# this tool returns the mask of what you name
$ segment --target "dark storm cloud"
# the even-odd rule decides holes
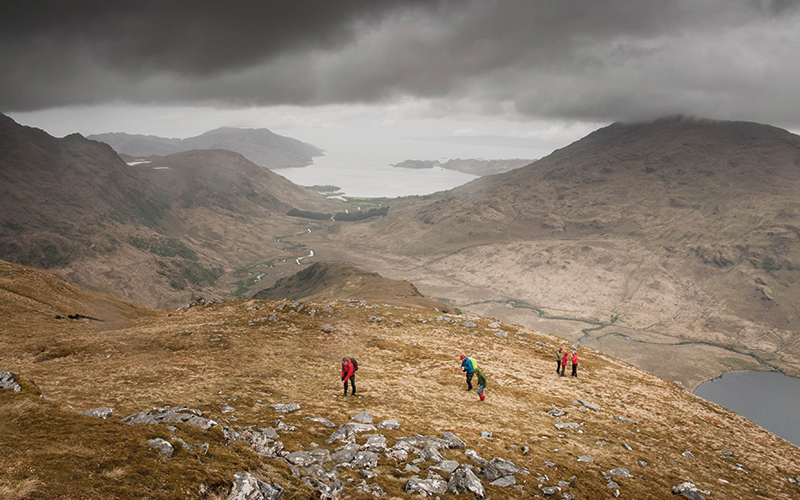
[[[800,124],[795,83],[800,74],[795,56],[800,49],[798,0],[458,0],[380,1],[376,0],[323,2],[305,0],[292,2],[57,2],[26,2],[15,8],[3,7],[0,25],[0,110],[21,111],[62,105],[112,102],[176,104],[256,105],[379,102],[401,96],[470,103],[489,112],[500,103],[511,103],[518,112],[529,116],[594,120],[636,119],[676,113]]]

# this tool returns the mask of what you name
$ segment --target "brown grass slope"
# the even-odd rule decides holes
[[[0,341],[0,369],[20,374],[22,393],[0,389],[0,495],[10,498],[224,498],[237,470],[248,470],[287,489],[287,498],[310,498],[313,493],[283,462],[258,456],[241,442],[227,446],[218,427],[206,432],[182,423],[173,432],[162,425],[124,425],[117,419],[156,406],[187,404],[222,424],[238,429],[271,426],[279,416],[268,404],[297,402],[302,408],[282,419],[298,430],[279,432],[288,452],[309,448],[311,442],[324,443],[332,431],[305,418],[322,416],[339,425],[365,409],[379,420],[394,418],[402,424],[398,431],[384,431],[390,446],[397,437],[420,434],[438,437],[442,431],[453,431],[483,458],[506,458],[531,472],[517,477],[520,490],[484,485],[489,498],[530,498],[561,480],[571,482],[567,491],[582,500],[613,496],[602,473],[613,468],[626,467],[634,477],[614,477],[624,498],[673,498],[670,487],[686,480],[712,492],[710,497],[796,499],[800,490],[784,478],[800,475],[800,450],[727,410],[697,398],[680,387],[590,349],[581,349],[579,379],[557,377],[553,372],[553,351],[565,341],[510,324],[489,328],[489,319],[443,315],[435,310],[338,301],[292,305],[282,302],[247,300],[195,305],[176,312],[143,310],[119,327],[98,332],[94,322],[74,321],[68,331],[58,321],[42,321],[29,326],[5,321],[29,310],[19,300],[3,311]],[[64,284],[41,272],[9,264],[4,289],[25,290],[32,303],[47,304],[57,301]],[[488,378],[486,403],[466,391],[457,356],[463,351],[475,356]],[[401,489],[412,473],[382,456],[376,480],[391,498],[407,498]],[[358,397],[340,398],[339,361],[344,354],[359,359]],[[208,454],[195,456],[181,449],[169,460],[146,444],[152,438],[210,444]],[[581,423],[579,429],[555,430],[557,420],[544,413],[554,407],[570,411],[561,421]],[[101,421],[77,413],[100,406],[115,407],[115,417]],[[60,344],[65,355],[48,359],[39,357],[41,345]],[[359,470],[339,469],[339,478],[360,483]],[[445,458],[471,463],[462,450],[448,450]],[[373,498],[347,485],[345,498]],[[583,408],[576,399],[600,405],[600,412]],[[105,299],[78,290],[86,302]],[[456,326],[462,318],[474,321],[478,327]],[[434,462],[421,462],[421,477]],[[481,431],[492,431],[492,438],[481,438]],[[42,305],[42,317],[52,314]],[[274,315],[277,320],[254,321]]]
[[[413,280],[425,294],[433,291],[461,308],[479,296],[485,300],[510,301],[540,310],[543,316],[578,318],[609,327],[595,331],[589,339],[614,332],[662,344],[703,343],[750,355],[790,374],[800,374],[800,251],[800,206],[796,194],[800,188],[800,137],[783,130],[755,123],[707,121],[677,118],[646,124],[608,126],[524,168],[496,176],[485,177],[420,204],[397,205],[387,218],[342,233],[348,243],[375,261],[405,260],[403,265],[391,264],[378,268],[385,276]]]
[[[441,302],[427,299],[410,283],[381,277],[378,273],[368,272],[348,264],[323,262],[317,262],[291,276],[279,279],[272,287],[257,292],[252,298],[260,300],[298,300],[318,302],[339,299],[357,299],[383,302],[391,305],[425,307],[447,313],[458,313],[458,310]]]

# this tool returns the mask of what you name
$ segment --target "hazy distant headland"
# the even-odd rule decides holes
[[[527,159],[507,159],[493,160],[471,159],[453,159],[442,163],[436,160],[413,160],[409,159],[393,165],[395,167],[417,169],[423,169],[439,167],[479,176],[491,175],[506,172],[529,165],[535,160]]]
[[[110,133],[91,135],[86,138],[109,144],[117,153],[138,157],[162,156],[192,150],[222,149],[236,152],[258,165],[270,168],[303,167],[312,163],[314,157],[323,156],[324,150],[293,138],[277,135],[267,129],[249,129],[222,127],[197,136],[184,139],[166,138],[150,135],[138,135],[123,133]]]

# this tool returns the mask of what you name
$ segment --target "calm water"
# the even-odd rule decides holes
[[[345,163],[323,157],[315,159],[315,164],[301,168],[293,168],[273,169],[274,172],[297,184],[304,186],[321,185],[334,185],[340,187],[347,197],[396,197],[429,194],[454,188],[477,178],[473,175],[441,168],[423,169],[410,169],[376,165]]]
[[[694,394],[707,400],[718,404],[747,418],[759,426],[800,447],[800,378],[791,377],[775,372],[751,371],[726,372],[722,377],[703,383],[695,390]]]

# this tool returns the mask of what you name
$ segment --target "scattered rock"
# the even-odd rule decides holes
[[[377,498],[381,498],[387,496],[383,490],[378,483],[367,484],[365,479],[363,482],[356,486],[356,489],[366,492]]]
[[[353,420],[357,422],[368,424],[372,424],[373,422],[373,417],[369,411],[365,411],[353,416],[351,420]]]
[[[634,422],[630,420],[620,416],[616,416],[614,419],[617,421],[630,424],[637,425],[636,422]]]
[[[706,500],[702,494],[710,495],[709,491],[700,490],[693,483],[685,482],[671,488],[671,490],[673,495],[677,495],[679,494],[686,498],[693,500]]]
[[[157,438],[148,440],[148,445],[157,449],[164,455],[169,458],[171,458],[174,452],[174,447],[168,442],[161,438]]]
[[[280,413],[289,413],[300,409],[300,405],[296,403],[290,403],[286,404],[270,404],[269,406],[273,408],[276,411]]]
[[[470,492],[474,493],[477,499],[484,498],[484,489],[482,483],[471,470],[464,468],[459,468],[452,474],[448,484],[448,492],[459,494]]]
[[[558,408],[554,408],[546,412],[549,415],[553,417],[560,417],[568,414],[568,411],[559,409]]]
[[[480,436],[483,438],[491,438],[492,436],[492,432],[490,431],[481,431]]]
[[[377,434],[369,436],[366,444],[364,445],[362,449],[373,452],[378,453],[383,453],[387,449],[386,442],[386,438],[382,435]]]
[[[339,426],[325,442],[327,444],[331,444],[336,441],[349,442],[353,441],[355,434],[360,433],[377,430],[374,425],[355,422],[349,422]]]
[[[459,449],[463,449],[466,447],[466,443],[451,432],[446,431],[442,433],[443,438],[447,443],[449,448]]]
[[[488,481],[493,481],[499,478],[515,474],[527,473],[519,468],[511,461],[505,460],[498,458],[494,458],[490,461],[482,464],[483,469],[482,474]]]
[[[307,467],[317,462],[316,458],[308,452],[304,451],[297,451],[291,453],[285,457],[291,464],[296,465],[302,467]]]
[[[107,419],[113,415],[114,408],[106,407],[100,407],[81,412],[80,414],[88,416],[95,418]]]
[[[263,436],[264,436],[270,439],[279,439],[280,437],[276,429],[275,429],[271,427],[267,427],[269,428],[264,428],[258,429],[262,432]]]
[[[396,430],[400,428],[400,425],[398,421],[393,419],[382,420],[378,425],[377,423],[377,428],[392,430]]]
[[[122,419],[122,423],[133,424],[145,423],[148,424],[173,423],[186,423],[207,431],[218,422],[201,417],[202,413],[200,410],[192,409],[187,406],[171,407],[168,406],[163,408],[154,408],[149,412],[142,412],[130,415]]]
[[[316,422],[321,423],[326,426],[326,427],[331,428],[335,427],[335,424],[334,424],[329,420],[325,418],[321,417],[304,417],[307,419]]]
[[[627,444],[628,443],[623,442],[622,445],[627,451],[632,451],[632,447]]]
[[[457,461],[451,460],[443,460],[430,468],[440,470],[449,474],[451,474],[458,468],[459,464]]]
[[[434,444],[430,444],[422,449],[421,453],[419,454],[421,458],[427,461],[432,461],[438,463],[444,459],[438,451],[438,447]]]
[[[438,494],[445,494],[448,489],[448,483],[442,480],[432,479],[421,479],[416,476],[412,476],[406,483],[404,487],[404,492],[408,494],[417,493],[421,494],[423,496]]]
[[[310,487],[322,493],[321,499],[325,499],[336,500],[340,499],[344,488],[344,483],[338,479],[322,478],[311,476],[302,478],[303,482]]]
[[[577,400],[578,403],[586,407],[595,411],[601,411],[601,409],[598,405],[588,402],[581,400]]]
[[[685,451],[680,454],[685,457],[690,457],[688,458],[694,457],[693,453],[689,450]]]
[[[357,443],[349,443],[345,445],[336,449],[332,455],[331,453],[331,460],[338,464],[346,463],[351,462],[354,458],[360,447]]]
[[[579,424],[575,422],[568,422],[566,423],[557,423],[555,424],[555,428],[559,430],[575,428],[579,428]]]
[[[355,467],[363,469],[369,469],[377,467],[379,457],[376,453],[368,451],[359,451],[355,456],[352,462]]]
[[[633,478],[634,476],[629,473],[628,469],[624,468],[615,468],[608,471],[607,470],[607,474],[617,476],[629,478]]]
[[[557,486],[549,486],[547,487],[542,487],[541,490],[543,494],[547,496],[554,495],[561,491],[561,488]]]
[[[284,491],[280,486],[266,483],[255,476],[247,472],[239,472],[234,475],[235,480],[227,500],[277,500],[283,495]]]
[[[515,477],[512,475],[508,476],[504,476],[489,483],[494,486],[505,487],[509,487],[515,485],[516,483]]]
[[[594,461],[591,457],[583,456],[579,456],[577,460],[577,461],[582,462],[594,463]]]

